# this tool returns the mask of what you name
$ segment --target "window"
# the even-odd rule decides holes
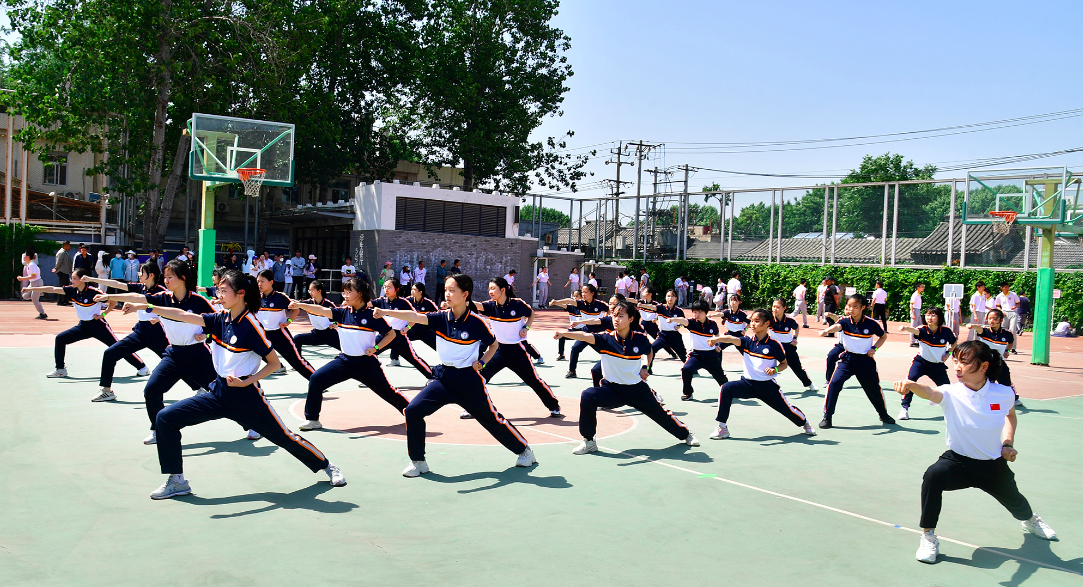
[[[44,175],[43,184],[48,185],[66,186],[67,182],[67,168],[68,158],[67,154],[50,154],[44,158]]]
[[[300,191],[295,187],[284,187],[282,190],[282,194],[283,202],[287,204],[300,204]]]
[[[475,235],[493,237],[504,237],[506,208],[502,207],[414,198],[396,198],[396,229],[400,230]]]
[[[330,182],[330,202],[346,201],[350,199],[350,194],[351,182],[348,180]]]

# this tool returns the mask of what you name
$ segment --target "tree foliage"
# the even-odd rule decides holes
[[[548,223],[554,223],[563,228],[568,228],[571,224],[571,219],[567,214],[555,209],[544,206],[540,208],[541,222]],[[520,208],[520,224],[527,224],[533,221],[535,213],[535,209],[533,205],[527,205]]]

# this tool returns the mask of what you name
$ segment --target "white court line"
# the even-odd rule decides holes
[[[1030,401],[1051,401],[1070,398],[1083,396],[1083,393],[1079,394],[1075,394],[1051,398],[1024,398]]]
[[[915,529],[894,524],[838,508],[731,480],[718,476],[714,476],[709,478],[743,488],[827,510],[881,525],[904,530],[917,534],[922,534],[921,530]],[[1079,572],[1042,562],[1006,553],[1000,551],[937,535],[940,540],[945,541],[977,550],[993,553],[1009,559],[1031,563],[1036,565],[1077,575],[1083,574]],[[700,476],[705,474],[698,471],[652,459],[641,455],[637,455],[599,445],[599,448],[611,453],[620,454],[644,461]],[[542,430],[535,430],[542,433],[565,439],[570,442],[578,442],[577,440]]]

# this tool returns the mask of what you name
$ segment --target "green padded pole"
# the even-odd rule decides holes
[[[1040,365],[1049,365],[1050,351],[1050,334],[1052,322],[1054,275],[1053,256],[1056,226],[1043,227],[1039,245],[1036,291],[1033,307],[1034,311],[1033,338],[1031,364]],[[1041,207],[1043,215],[1052,216],[1056,206],[1056,198],[1047,198]],[[1045,182],[1045,194],[1054,194],[1060,181]]]
[[[215,258],[216,232],[214,228],[214,215],[215,211],[214,190],[208,190],[206,181],[202,183],[202,204],[201,227],[198,233],[198,269],[197,284],[202,287],[209,287],[213,285],[211,279]]]

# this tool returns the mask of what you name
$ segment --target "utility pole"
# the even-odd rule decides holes
[[[604,163],[608,165],[612,163],[616,165],[616,173],[614,201],[614,219],[613,246],[611,250],[616,251],[616,240],[619,229],[619,197],[623,192],[620,191],[621,184],[620,175],[622,165],[634,165],[634,162],[625,161],[621,162],[621,158],[624,154],[624,142],[619,142],[617,150],[611,150],[611,154],[616,156],[616,161],[608,160]],[[622,182],[629,185],[631,182]]]
[[[635,204],[634,229],[634,237],[632,249],[632,260],[636,260],[636,250],[639,242],[640,230],[640,207],[643,159],[649,154],[650,150],[662,145],[659,144],[648,144],[641,140],[634,143],[629,143],[629,146],[635,146],[638,164],[637,177],[637,190]],[[646,253],[644,251],[644,261],[646,257]]]
[[[658,182],[658,175],[665,172],[655,168],[646,172],[653,174],[653,180],[652,201],[648,210],[643,249],[643,261],[647,260],[648,241],[655,237],[657,228],[656,226]]]
[[[679,209],[681,212],[678,233],[678,259],[687,259],[688,210],[689,174],[691,167],[686,164],[677,168],[684,171],[684,190],[681,199],[681,205]]]
[[[604,212],[601,218],[602,230],[600,239],[601,249],[604,254],[608,240],[607,230],[609,225],[608,212],[608,202],[599,200],[599,208],[603,208]],[[609,179],[603,179],[602,181],[607,183],[613,193],[611,194],[615,202],[619,202],[619,197],[626,192],[621,191],[622,186],[627,185],[631,185],[632,182]],[[616,235],[619,228],[619,222],[615,215],[613,223],[614,227],[613,246],[609,248],[613,256],[616,257]],[[619,165],[628,165],[632,162],[620,162],[618,165],[618,172],[620,168]],[[601,259],[597,260],[600,264]]]

